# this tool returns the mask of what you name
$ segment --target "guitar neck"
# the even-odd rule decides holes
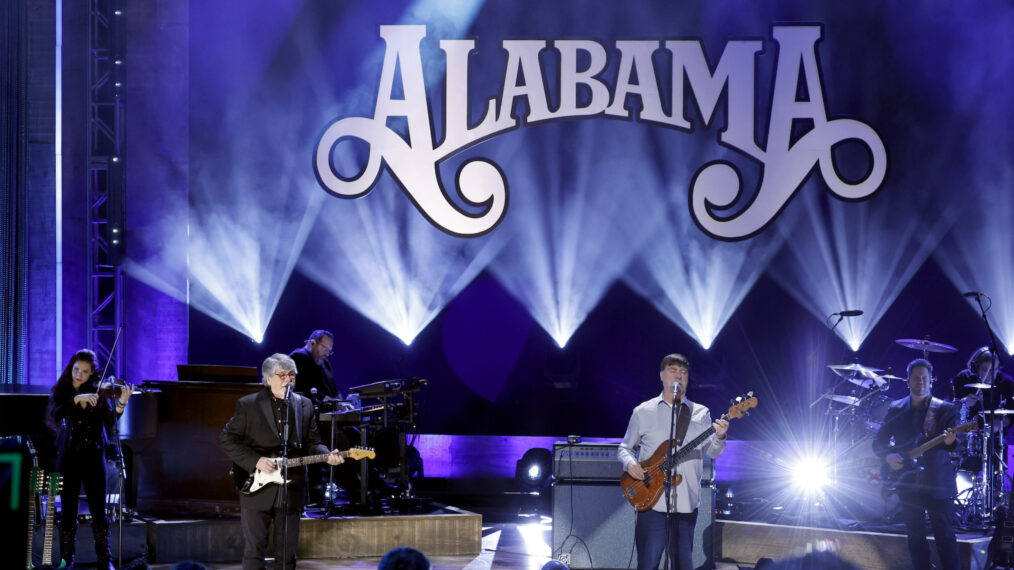
[[[43,566],[52,566],[52,547],[55,512],[55,498],[50,494],[47,503],[46,512],[45,535],[42,558],[42,562]]]
[[[680,448],[672,456],[672,463],[678,463],[691,452],[705,442],[715,431],[714,426],[709,426],[708,428],[692,440]],[[721,419],[727,419],[727,415],[723,415]]]
[[[909,459],[916,459],[931,449],[943,443],[946,434],[942,434],[935,437],[909,452]]]
[[[31,568],[32,562],[33,538],[36,512],[35,509],[35,495],[30,493],[28,499],[28,508],[27,541],[27,553],[26,568]]]
[[[289,467],[297,467],[312,464],[323,462],[332,454],[327,453],[288,459],[287,463]],[[349,455],[349,451],[342,451],[338,454],[343,458],[347,458]]]
[[[944,442],[946,434],[942,433],[910,451],[908,455],[910,459],[916,459],[926,452]],[[965,424],[960,425],[950,430],[955,433],[964,433],[975,429],[977,424],[974,420]]]

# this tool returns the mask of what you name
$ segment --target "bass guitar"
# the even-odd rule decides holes
[[[276,470],[269,473],[256,468],[253,473],[249,474],[237,465],[233,465],[233,473],[238,488],[241,493],[248,495],[256,493],[268,485],[275,484],[286,484],[291,481],[283,480],[282,473],[283,468],[287,464],[289,468],[325,462],[331,453],[284,459],[280,457],[268,459],[276,465]],[[355,460],[376,458],[374,449],[354,447],[339,453],[341,457]]]
[[[40,495],[45,489],[45,476],[41,467],[32,467],[29,479],[28,508],[27,541],[27,549],[26,568],[30,570],[35,568],[32,558],[34,544],[33,543],[37,514],[37,502]]]
[[[672,473],[673,469],[681,460],[706,441],[715,431],[713,426],[709,426],[706,430],[672,454],[669,453],[669,441],[663,442],[648,459],[640,463],[645,474],[643,480],[636,480],[625,471],[621,476],[621,487],[626,498],[639,512],[651,509],[661,496],[667,481],[674,487],[682,481],[682,475]],[[748,414],[748,410],[759,404],[751,391],[745,395],[736,398],[722,419],[740,418]]]
[[[903,457],[903,465],[897,470],[893,469],[886,461],[882,461],[880,476],[884,493],[888,495],[894,492],[900,487],[910,484],[916,475],[922,468],[918,463],[918,458],[928,451],[942,444],[947,434],[943,433],[906,452],[894,451]],[[954,434],[967,432],[977,429],[977,421],[972,421],[950,429]]]
[[[56,514],[56,498],[63,486],[62,476],[58,473],[51,473],[49,479],[46,510],[45,513],[45,529],[42,558],[42,568],[54,568],[52,561],[53,536]],[[57,568],[65,568],[65,561],[62,560]]]

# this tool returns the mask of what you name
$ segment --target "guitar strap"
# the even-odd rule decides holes
[[[303,440],[302,431],[302,425],[303,421],[302,414],[302,407],[301,402],[297,394],[294,393],[289,404],[294,408],[294,415],[296,439],[296,447],[301,449]]]
[[[943,403],[943,401],[935,397],[931,397],[931,398],[924,421],[922,431],[927,436],[933,433],[937,418],[941,407]]]
[[[681,405],[682,410],[680,411],[676,429],[676,448],[682,445],[686,435],[692,415],[692,411],[689,405],[684,402]]]

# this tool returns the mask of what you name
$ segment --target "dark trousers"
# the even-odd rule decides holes
[[[950,498],[940,499],[933,498],[923,493],[906,492],[899,495],[903,520],[906,527],[908,547],[913,565],[917,569],[930,569],[930,555],[924,514],[929,514],[930,523],[943,570],[959,570],[960,566],[957,542],[953,525],[954,515],[954,504]]]
[[[303,488],[296,488],[297,494],[293,494],[293,489],[289,489],[289,507],[286,515],[280,505],[281,488],[267,489],[263,491],[271,496],[256,495],[251,497],[241,496],[240,502],[241,512],[241,526],[244,539],[243,570],[257,570],[264,569],[268,543],[269,525],[274,524],[273,532],[276,568],[294,568],[299,538],[299,527]],[[285,563],[283,566],[283,532],[285,532]]]
[[[666,535],[666,513],[649,510],[637,513],[635,525],[635,541],[637,552],[637,570],[656,570],[664,554]],[[693,543],[697,514],[696,510],[691,513],[672,513],[670,523],[670,561],[669,568],[673,570],[693,570]]]
[[[103,451],[98,448],[81,451],[66,451],[58,457],[56,469],[63,477],[63,490],[61,494],[62,511],[60,520],[61,542],[61,557],[68,562],[75,553],[75,546],[80,490],[83,484],[87,501],[92,518],[92,528],[95,540],[95,549],[98,562],[108,564],[111,558],[109,543],[109,526],[105,508],[106,482],[106,464]]]

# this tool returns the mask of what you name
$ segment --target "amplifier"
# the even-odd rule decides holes
[[[623,472],[623,467],[620,463],[617,456],[619,444],[603,443],[584,443],[570,444],[566,442],[555,442],[554,447],[554,478],[558,480],[619,480]],[[705,455],[703,455],[702,485],[711,485],[715,478],[715,460]]]
[[[554,478],[558,480],[619,480],[624,470],[617,457],[618,444],[602,443],[582,443],[570,444],[566,442],[556,442],[554,446]]]
[[[626,499],[616,483],[587,481],[558,481],[553,488],[552,558],[557,559],[569,559],[568,566],[573,569],[624,569],[636,567],[636,552],[634,544],[634,531],[636,512]],[[693,569],[709,570],[714,568],[715,489],[703,485],[693,545]]]

